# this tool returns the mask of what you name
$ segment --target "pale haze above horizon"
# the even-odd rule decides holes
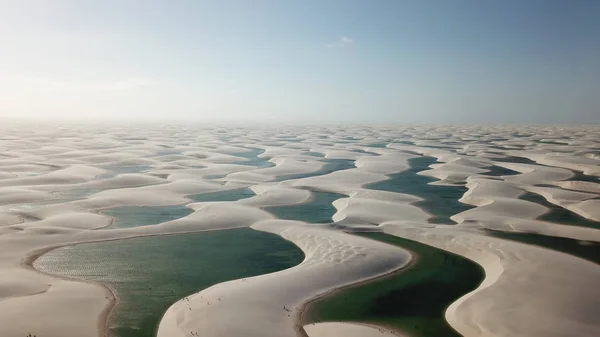
[[[422,1],[312,1],[178,1],[0,0],[0,118],[69,119],[159,119],[255,121],[338,121],[388,123],[600,123],[600,0]]]

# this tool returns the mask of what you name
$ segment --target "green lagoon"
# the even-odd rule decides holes
[[[304,258],[302,251],[293,244],[276,235],[248,229],[235,229],[193,234],[138,238],[99,243],[80,244],[56,249],[40,257],[35,263],[35,267],[42,271],[71,278],[96,281],[109,285],[120,299],[119,304],[115,307],[109,322],[111,337],[153,337],[162,316],[168,307],[179,299],[221,282],[276,272],[299,264]]]
[[[458,337],[462,336],[449,326],[444,317],[445,310],[453,302],[465,294],[475,289],[484,280],[484,271],[479,265],[463,257],[414,241],[380,233],[358,233],[357,235],[395,245],[409,250],[419,258],[407,268],[383,278],[355,286],[347,287],[315,301],[306,308],[307,323],[330,321],[350,321],[377,324],[394,329],[413,337]]]
[[[419,172],[428,169],[430,165],[437,162],[436,158],[425,156],[409,159],[410,169],[396,174],[389,175],[390,179],[370,184],[365,187],[369,189],[401,193],[417,196],[425,200],[414,203],[414,204],[435,217],[429,221],[434,223],[451,224],[455,224],[449,217],[472,208],[473,206],[461,203],[459,200],[468,189],[462,186],[441,186],[427,184],[437,180],[427,176],[416,174]]]

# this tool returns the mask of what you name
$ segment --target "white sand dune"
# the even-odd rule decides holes
[[[274,233],[297,244],[307,256],[303,264],[281,272],[216,285],[171,306],[161,322],[159,337],[188,336],[195,330],[203,336],[295,336],[299,329],[297,313],[304,303],[335,288],[384,274],[407,264],[411,255],[399,248],[337,231],[330,227],[278,220],[261,208],[304,203],[312,197],[311,190],[345,194],[334,203],[339,228],[381,230],[468,257],[484,267],[487,276],[480,288],[456,301],[446,312],[447,321],[464,336],[600,336],[599,324],[594,313],[600,310],[598,289],[599,269],[596,264],[559,252],[489,237],[488,230],[534,233],[600,243],[600,229],[555,224],[535,219],[549,210],[541,205],[518,198],[527,191],[537,193],[551,203],[600,222],[600,183],[570,181],[575,170],[597,176],[599,170],[599,130],[591,128],[523,127],[350,127],[227,127],[175,125],[129,127],[124,125],[88,124],[48,127],[16,124],[0,125],[0,337],[22,337],[30,333],[43,337],[100,336],[113,295],[100,285],[61,279],[36,272],[23,264],[26,259],[51,248],[71,244],[146,236],[248,227]],[[429,215],[414,205],[420,199],[413,196],[365,189],[368,184],[386,179],[409,168],[408,160],[422,154],[437,158],[438,162],[421,173],[439,179],[435,184],[450,185],[466,182],[467,191],[460,201],[476,207],[453,216],[458,226],[428,224]],[[159,224],[132,228],[95,230],[109,225],[112,219],[96,212],[107,208],[129,206],[176,206],[186,206],[193,211],[189,216]],[[309,336],[364,336],[388,334],[369,326],[341,322],[316,324],[303,327]],[[319,158],[305,154],[307,150],[324,154],[327,159],[352,159],[356,167],[329,174],[277,182],[277,176],[318,172],[324,164]],[[257,196],[233,202],[192,203],[188,195],[251,187]],[[251,147],[266,150],[258,156],[275,166],[260,168],[240,164]],[[485,176],[491,164],[521,173],[497,178]],[[87,189],[95,191],[81,200],[58,198],[61,193]],[[109,174],[108,169],[144,167],[140,173]],[[534,160],[540,165],[503,162],[507,156]],[[213,181],[205,178],[210,175],[227,175]],[[558,141],[562,144],[544,143],[540,140]],[[403,144],[399,141],[413,141],[416,145]],[[361,150],[378,154],[355,152]]]
[[[270,160],[275,166],[250,171],[236,172],[230,174],[223,180],[230,181],[257,183],[272,181],[277,176],[308,173],[318,171],[324,164],[316,161],[311,161],[304,159],[298,159],[290,157],[284,158],[275,158]]]
[[[398,336],[400,335],[387,329],[361,324],[337,322],[329,322],[325,323],[317,323],[303,326],[309,337],[383,337]]]
[[[346,223],[350,224],[365,223],[378,224],[399,219],[403,219],[403,221],[426,222],[430,215],[418,208],[409,204],[419,200],[413,197],[401,195],[396,192],[397,197],[387,199],[387,195],[393,194],[389,192],[375,191],[365,192],[361,191],[354,194],[350,197],[336,200],[333,204],[336,207],[337,211],[333,218],[333,220],[339,223]]]
[[[0,205],[13,204],[17,204],[37,202],[54,199],[56,198],[53,194],[45,192],[33,190],[28,188],[16,187],[8,187],[6,188],[0,188]]]
[[[239,200],[238,203],[258,207],[268,207],[288,205],[299,204],[309,201],[312,197],[311,191],[300,189],[287,187],[279,185],[262,184],[260,185],[254,185],[250,188],[256,193],[256,196],[246,199]]]
[[[425,243],[466,257],[475,261],[485,268],[486,278],[479,288],[451,305],[446,312],[446,317],[451,325],[465,336],[596,336],[600,334],[600,325],[594,312],[600,309],[600,290],[595,286],[600,280],[600,268],[592,262],[553,251],[453,229],[419,229],[385,225],[385,232]]]
[[[565,189],[574,190],[591,193],[598,195],[600,194],[600,183],[589,182],[583,181],[562,181],[560,182],[556,182],[555,184]]]
[[[390,272],[406,265],[410,260],[410,254],[400,248],[350,235],[296,222],[281,220],[270,220],[256,223],[251,228],[278,234],[296,244],[305,252],[306,258],[300,265],[280,272],[239,280],[226,282],[209,288],[178,302],[169,308],[161,321],[158,333],[159,337],[188,336],[191,331],[202,335],[225,336],[296,336],[296,316],[303,303],[317,296],[335,288]],[[233,321],[227,317],[239,317]]]

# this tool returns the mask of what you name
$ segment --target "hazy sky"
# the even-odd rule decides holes
[[[600,123],[600,0],[504,0],[500,1],[460,0],[419,1],[385,0],[210,1],[116,0],[0,0],[0,117],[159,118],[255,120],[309,120],[420,123],[469,122]]]

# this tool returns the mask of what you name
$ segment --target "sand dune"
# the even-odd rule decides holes
[[[332,322],[320,323],[308,325],[304,327],[307,333],[311,337],[375,337],[398,336],[398,334],[385,329],[366,325],[350,323]]]
[[[296,222],[281,220],[270,220],[256,223],[251,227],[255,229],[276,233],[298,245],[305,252],[306,258],[301,265],[276,273],[223,283],[206,289],[175,304],[167,311],[160,324],[158,336],[186,336],[192,331],[201,335],[254,336],[295,336],[298,328],[296,318],[300,306],[312,298],[337,287],[377,276],[405,266],[410,260],[410,254],[398,248],[346,234]],[[240,317],[233,323],[226,317]]]
[[[537,194],[552,204],[599,222],[600,184],[592,180],[600,171],[597,155],[599,130],[591,128],[493,127],[297,127],[221,128],[213,126],[125,126],[88,124],[59,128],[20,125],[1,126],[0,192],[0,336],[21,337],[31,333],[40,336],[100,336],[113,297],[103,286],[45,275],[26,267],[33,257],[53,247],[80,243],[243,227],[274,233],[297,244],[306,254],[306,260],[298,266],[277,273],[223,283],[181,300],[168,309],[160,325],[159,336],[189,336],[192,330],[206,336],[295,336],[301,329],[296,318],[299,308],[306,302],[333,289],[390,272],[406,265],[412,257],[404,250],[335,230],[377,230],[425,243],[472,259],[486,270],[486,279],[480,287],[452,304],[445,314],[449,324],[465,336],[600,336],[600,327],[593,313],[600,309],[600,294],[595,287],[600,279],[600,268],[591,262],[560,252],[490,237],[488,231],[524,232],[600,243],[600,229],[538,220],[549,208],[521,198],[526,193]],[[421,198],[405,194],[366,189],[367,185],[407,171],[411,159],[423,154],[439,161],[418,174],[438,179],[433,184],[456,186],[464,184],[467,190],[460,201],[475,207],[453,216],[456,226],[428,223],[432,216],[417,206]],[[313,196],[311,190],[343,194],[334,202],[336,227],[277,220],[262,208],[307,203]],[[111,224],[111,218],[97,212],[109,208],[129,206],[175,206],[188,207],[193,213],[179,219],[142,227],[101,229]],[[308,336],[355,336],[386,335],[374,327],[339,321],[303,327]],[[257,196],[230,202],[192,202],[190,195],[250,187]],[[352,160],[354,167],[313,177],[324,167],[323,158]],[[487,176],[493,164],[519,173],[505,176]],[[303,178],[278,181],[279,176],[302,174]],[[571,181],[579,171],[587,175],[586,181]]]

